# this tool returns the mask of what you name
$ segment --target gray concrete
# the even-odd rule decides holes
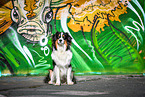
[[[26,77],[1,77],[0,80],[0,97],[78,97],[82,96],[89,97],[145,97],[145,77],[140,75],[132,75],[134,76],[126,75],[95,75],[91,76],[76,76],[77,80],[77,84],[70,86],[64,84],[60,86],[49,85],[44,83],[43,82],[44,76]]]

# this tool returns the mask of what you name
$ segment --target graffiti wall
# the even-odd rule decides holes
[[[120,73],[145,73],[145,11],[145,0],[51,0],[1,0],[0,3],[0,76],[10,75],[33,74],[46,74],[48,70],[53,68],[51,56],[52,48],[51,43],[52,35],[58,31],[68,33],[73,38],[72,41],[71,49],[73,53],[73,57],[71,63],[74,70],[76,74],[87,74]]]

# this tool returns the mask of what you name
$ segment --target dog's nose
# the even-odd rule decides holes
[[[62,40],[62,39],[59,40],[61,44]]]

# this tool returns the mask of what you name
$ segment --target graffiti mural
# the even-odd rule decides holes
[[[72,45],[71,49],[73,53],[73,57],[71,63],[76,74],[107,74],[112,73],[116,74],[125,73],[145,73],[145,25],[145,14],[144,12],[145,8],[145,4],[144,0],[1,0],[0,3],[0,53],[0,76],[8,75],[35,74],[46,74],[48,70],[53,68],[52,63],[51,54],[52,50],[51,43],[52,45],[51,36],[58,31],[67,33],[72,36]]]
[[[45,37],[50,34],[48,29],[49,25],[50,20],[51,22],[52,16],[52,10],[50,8],[50,1],[45,1],[44,3],[44,0],[31,0],[33,1],[25,0],[20,0],[16,1],[14,0],[13,2],[13,6],[14,6],[11,12],[11,16],[12,20],[18,24],[17,32],[21,35],[28,40],[33,41],[31,42],[38,41],[42,38],[40,37]]]

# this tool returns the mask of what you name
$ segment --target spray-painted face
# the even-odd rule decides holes
[[[13,4],[14,8],[12,9],[11,14],[12,20],[18,24],[18,27],[17,32],[24,37],[29,40],[34,42],[39,41],[41,36],[43,35],[47,36],[49,34],[48,25],[50,21],[51,21],[53,16],[52,14],[53,14],[51,9],[50,8],[50,0],[13,0]]]

